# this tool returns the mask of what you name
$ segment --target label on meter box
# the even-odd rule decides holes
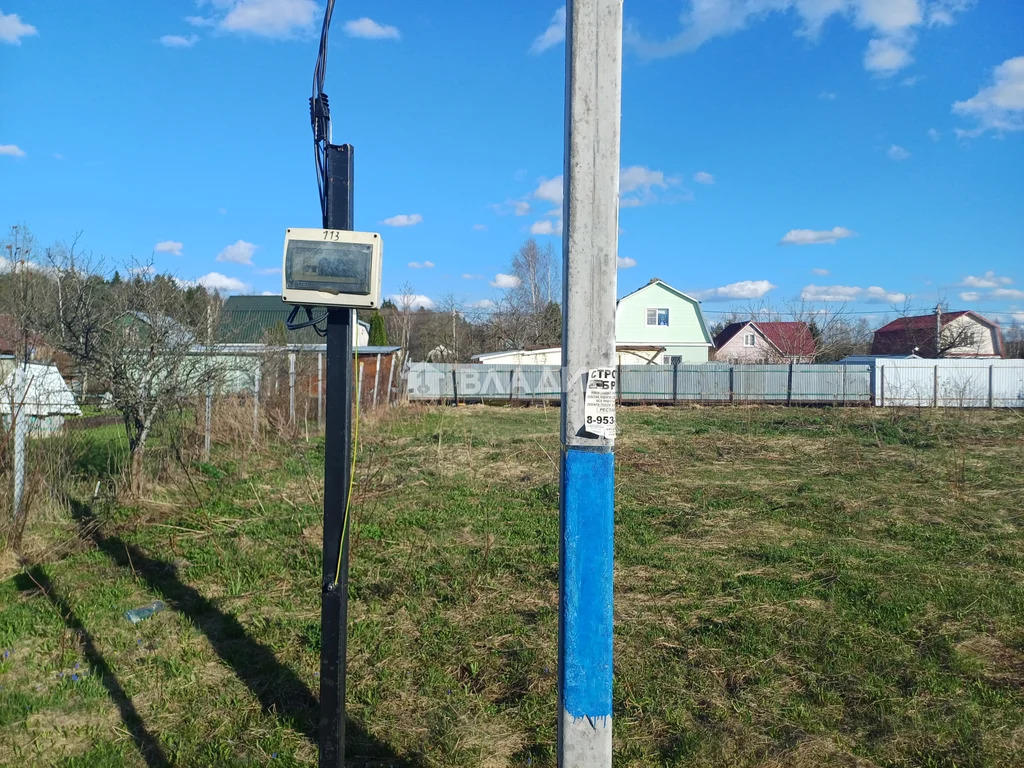
[[[617,376],[615,367],[589,369],[585,394],[584,415],[585,429],[587,433],[612,440],[616,437],[616,421],[615,408],[617,393]]]

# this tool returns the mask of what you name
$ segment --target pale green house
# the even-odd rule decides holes
[[[663,365],[705,363],[712,357],[713,343],[700,308],[700,302],[657,279],[652,279],[647,285],[625,296],[617,302],[616,317],[616,362],[620,365]],[[554,347],[539,349],[514,349],[474,355],[473,360],[479,363],[520,366],[527,365],[561,365],[561,348]]]
[[[701,310],[699,301],[656,278],[639,289],[623,297],[616,304],[616,343],[618,347],[645,347],[658,350],[652,362],[663,364],[706,363],[712,357],[713,343]]]

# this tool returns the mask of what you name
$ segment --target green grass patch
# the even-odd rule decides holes
[[[723,407],[623,409],[617,454],[615,740],[616,766],[1004,766],[1024,764],[1024,507],[1024,420],[1012,412]],[[55,555],[0,581],[0,708],[0,763],[15,765],[308,765],[314,763],[318,677],[322,440],[243,452],[216,445],[210,461],[191,468],[190,482],[165,483],[152,500],[129,509],[110,504],[71,510],[78,542],[54,541]],[[353,514],[348,683],[350,764],[372,766],[551,766],[555,763],[559,411],[480,407],[401,410],[363,423]],[[83,478],[104,475],[118,451],[116,438],[99,434],[93,458],[78,465]],[[168,608],[134,626],[121,614],[159,598]]]

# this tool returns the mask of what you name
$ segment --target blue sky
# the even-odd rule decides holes
[[[702,298],[711,313],[762,301],[779,308],[799,298],[872,314],[906,302],[917,309],[944,302],[1024,323],[1024,27],[1019,0],[706,0],[652,3],[626,0],[619,291],[622,296],[655,276]],[[277,292],[284,228],[319,225],[307,105],[322,5],[312,0],[165,0],[161,2],[0,0],[0,224],[26,223],[44,244],[83,233],[84,246],[113,263],[152,257],[157,269],[228,291]],[[335,141],[356,145],[356,227],[385,233],[385,294],[408,282],[427,302],[451,293],[468,303],[495,299],[512,253],[532,232],[559,251],[564,69],[564,12],[557,2],[336,2],[326,89],[331,98]]]

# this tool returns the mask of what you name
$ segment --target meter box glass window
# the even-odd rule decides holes
[[[341,230],[294,228],[287,230],[284,251],[282,295],[284,302],[307,306],[376,307],[380,305],[381,282],[382,240],[379,234]]]

